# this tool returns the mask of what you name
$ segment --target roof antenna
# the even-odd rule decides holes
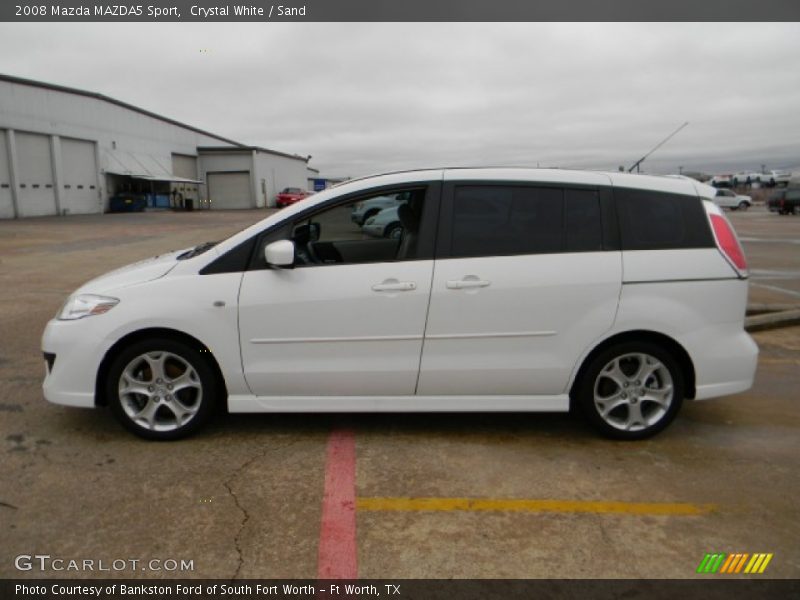
[[[628,170],[629,173],[633,171],[635,167],[637,174],[640,170],[640,164],[648,157],[652,154],[680,131],[687,126],[688,126],[689,122],[685,122],[668,136],[659,143],[652,149],[630,167]]]

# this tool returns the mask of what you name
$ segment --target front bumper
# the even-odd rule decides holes
[[[42,349],[45,354],[54,355],[51,366],[45,358],[46,375],[43,384],[43,392],[46,399],[50,402],[63,405],[81,407],[95,407],[95,386],[98,368],[110,345],[104,338],[93,334],[91,325],[82,319],[71,321],[61,321],[53,318],[46,326],[42,340]]]
[[[379,226],[366,224],[362,226],[362,232],[368,235],[375,237],[383,237],[384,231],[383,226],[377,225]]]

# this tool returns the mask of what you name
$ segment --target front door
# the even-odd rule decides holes
[[[240,293],[240,340],[245,376],[252,392],[258,397],[303,396],[407,396],[415,394],[433,268],[434,208],[430,203],[438,202],[438,183],[411,188],[407,208],[392,207],[368,220],[370,228],[351,219],[356,203],[389,192],[383,191],[324,208],[315,214],[298,217],[287,230],[295,244],[295,267],[291,269],[258,269],[245,272]]]

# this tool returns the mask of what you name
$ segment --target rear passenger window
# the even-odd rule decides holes
[[[565,250],[569,252],[602,251],[602,237],[600,203],[597,191],[588,190],[574,190],[568,189],[564,192],[566,233]]]
[[[627,189],[616,189],[614,193],[619,211],[620,218],[622,249],[627,250],[675,249],[710,247],[714,245],[705,211],[700,200],[691,196]]]
[[[529,254],[593,251],[602,249],[602,234],[599,197],[596,191],[524,186],[456,186],[453,210],[451,255],[457,257]]]

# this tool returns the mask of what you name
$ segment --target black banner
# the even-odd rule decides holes
[[[76,600],[97,599],[108,600],[149,598],[191,600],[261,600],[265,598],[286,600],[323,599],[345,600],[369,598],[385,598],[409,600],[447,599],[468,600],[540,598],[544,599],[641,600],[682,599],[725,600],[740,599],[767,600],[800,598],[800,580],[737,579],[711,576],[703,579],[685,580],[394,580],[323,581],[317,580],[122,580],[0,580],[0,597],[4,600]]]
[[[753,21],[767,22],[800,21],[800,2],[793,0],[531,0],[279,0],[246,0],[239,2],[224,0],[134,0],[128,3],[107,3],[90,0],[14,0],[0,3],[0,21],[39,22],[139,21],[144,22],[258,22],[291,21],[326,22],[423,22],[428,21],[459,22],[552,21],[588,22],[637,21]]]

